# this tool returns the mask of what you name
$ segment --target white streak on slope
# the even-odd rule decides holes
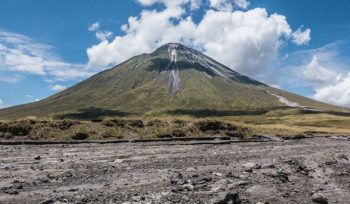
[[[176,49],[178,46],[178,44],[170,44],[168,48],[169,58],[170,58],[170,62],[166,69],[171,65],[173,65],[171,70],[169,73],[169,94],[170,96],[174,96],[178,91],[181,91],[181,80],[179,76],[179,71],[177,66],[176,65],[177,57],[177,53]]]
[[[176,64],[177,56],[176,49],[172,49],[171,52],[171,62],[175,62]]]
[[[203,57],[187,50],[186,49],[183,53],[186,58],[189,62],[193,64],[194,63],[198,63],[203,66],[209,69],[210,69],[220,76],[227,79],[228,78],[214,67],[209,64],[211,64],[208,59],[206,59]]]
[[[268,93],[280,99],[279,100],[279,101],[287,106],[292,107],[297,107],[301,108],[306,109],[306,107],[294,102],[292,102],[281,96],[273,93],[269,91],[265,91]]]
[[[258,87],[259,90],[263,90],[265,92],[278,98],[279,98],[279,101],[287,106],[292,107],[302,108],[304,110],[316,112],[325,112],[325,111],[317,109],[309,108],[305,106],[303,106],[295,102],[292,102],[281,96],[273,93],[269,91],[265,90],[260,87]]]

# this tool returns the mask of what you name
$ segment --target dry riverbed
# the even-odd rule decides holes
[[[350,203],[350,140],[345,137],[333,137],[324,138],[312,138],[285,140],[275,138],[269,142],[242,142],[227,144],[215,144],[219,141],[203,141],[181,142],[170,141],[166,142],[131,143],[111,144],[66,144],[44,145],[18,145],[0,146],[0,203],[155,203],[308,203]]]

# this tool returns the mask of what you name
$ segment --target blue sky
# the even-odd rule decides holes
[[[334,1],[324,0],[295,0],[291,1],[271,0],[181,0],[177,1],[157,0],[50,0],[1,0],[0,7],[0,108],[26,103],[45,98],[90,76],[138,54],[151,51],[160,45],[169,41],[176,41],[200,50],[237,71],[276,87],[329,103],[350,107],[350,49],[349,45],[350,27],[350,2],[345,0]]]

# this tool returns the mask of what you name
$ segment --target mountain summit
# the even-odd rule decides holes
[[[280,108],[298,108],[303,110],[322,111],[339,111],[343,109],[270,87],[260,82],[238,73],[196,50],[177,43],[169,43],[160,47],[150,54],[143,54],[132,58],[112,68],[95,75],[59,93],[40,101],[0,110],[0,119],[10,119],[28,116],[41,116],[57,118],[71,118],[90,119],[105,116],[118,116],[139,115],[148,116],[171,115],[191,115],[196,117],[205,116],[218,116],[238,114],[253,114]]]

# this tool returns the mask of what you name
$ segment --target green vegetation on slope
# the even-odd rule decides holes
[[[78,84],[48,98],[40,101],[0,110],[0,120],[10,120],[33,116],[38,118],[57,119],[72,119],[87,120],[102,119],[110,117],[125,118],[174,118],[183,117],[187,118],[218,117],[230,117],[236,121],[241,121],[242,118],[251,117],[264,121],[274,115],[281,117],[298,117],[309,114],[319,116],[321,111],[326,115],[344,117],[349,113],[348,109],[330,105],[270,87],[246,77],[233,72],[204,55],[196,51],[180,45],[177,49],[177,62],[171,62],[169,54],[170,45],[166,45],[149,54],[145,54],[134,57],[113,68],[104,71]],[[304,110],[287,107],[275,96],[267,92],[271,92],[306,107],[319,110],[318,112],[309,112]],[[173,95],[169,91],[177,70],[181,85],[180,90]],[[195,59],[200,59],[201,61],[191,62]]]
[[[182,113],[178,115],[164,115],[161,117],[131,118],[127,119],[120,117],[100,119],[96,119],[89,121],[73,120],[67,119],[63,120],[39,119],[32,117],[16,121],[0,122],[0,140],[108,140],[131,139],[171,138],[182,137],[191,137],[226,136],[240,138],[245,138],[253,135],[266,134],[273,134],[285,136],[302,134],[307,135],[319,136],[342,135],[346,135],[350,136],[350,119],[349,115],[340,116],[323,113],[316,114],[304,113],[298,109],[294,108],[282,108],[265,112],[265,111],[250,113],[231,113],[224,115],[213,114],[209,118],[199,114],[195,117]]]

